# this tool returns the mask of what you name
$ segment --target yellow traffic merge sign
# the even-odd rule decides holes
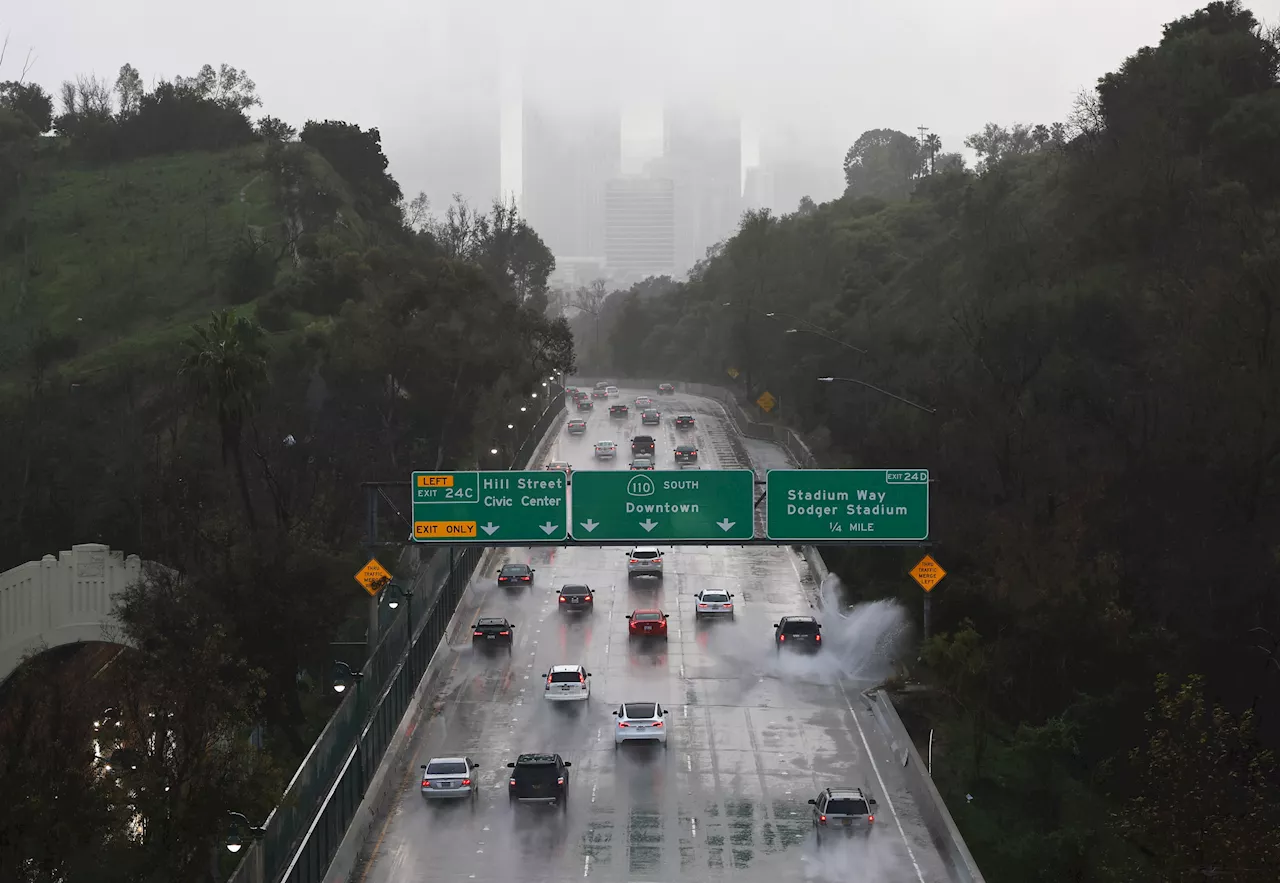
[[[766,413],[770,412],[776,406],[777,402],[774,396],[766,390],[757,398],[756,402]]]
[[[373,597],[391,580],[392,576],[374,557],[355,575],[356,581]]]
[[[734,367],[729,367],[726,373],[732,378],[736,379],[739,375],[739,371]]]
[[[946,572],[931,556],[927,555],[914,566],[909,573],[921,587],[924,591],[929,592],[945,577]]]

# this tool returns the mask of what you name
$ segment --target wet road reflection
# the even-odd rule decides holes
[[[948,879],[895,768],[891,752],[857,695],[866,684],[836,675],[837,659],[778,657],[772,643],[772,624],[781,615],[811,612],[812,580],[789,548],[664,547],[665,579],[627,581],[624,548],[511,549],[468,590],[448,640],[433,664],[426,712],[417,723],[401,796],[384,825],[376,826],[354,879],[362,883],[440,880],[557,881],[849,880],[850,860],[880,883]],[[688,396],[660,400],[665,424],[641,430],[637,417],[611,422],[605,407],[590,414],[586,436],[560,435],[547,459],[569,461],[575,469],[627,469],[632,435],[654,434],[659,468],[671,468],[671,449],[689,439],[668,421],[676,413],[695,413],[703,468],[714,468],[726,446],[714,403]],[[893,802],[857,854],[814,848],[809,800],[825,785],[856,785],[881,794],[881,778]],[[567,807],[509,806],[505,764],[520,752],[556,752],[572,763]],[[445,752],[468,754],[481,763],[482,794],[467,805],[426,805],[417,793],[416,765]],[[657,701],[668,707],[668,746],[631,742],[614,749],[612,712],[622,702]],[[593,673],[590,701],[552,704],[543,698],[545,674],[551,665],[580,663]],[[471,647],[469,626],[477,615],[506,616],[517,625],[511,650]],[[626,614],[639,607],[659,607],[669,614],[667,641],[628,638]],[[694,592],[711,588],[735,592],[736,618],[694,622]],[[537,569],[533,587],[499,590],[491,572],[506,561],[526,561]],[[595,609],[572,615],[558,609],[556,590],[568,581],[592,586]],[[593,442],[604,437],[619,442],[617,461],[594,461]],[[622,390],[629,404],[640,391]]]

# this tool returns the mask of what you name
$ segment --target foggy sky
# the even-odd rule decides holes
[[[857,0],[404,0],[227,0],[214,4],[175,3],[170,0],[3,0],[0,4],[0,36],[7,32],[11,41],[0,79],[15,78],[29,47],[38,59],[29,76],[55,94],[60,81],[93,72],[113,82],[120,64],[131,62],[145,79],[193,74],[204,63],[228,62],[249,72],[264,102],[262,110],[300,127],[309,118],[341,119],[381,129],[393,172],[408,195],[424,187],[411,156],[423,150],[424,106],[448,98],[460,114],[502,83],[509,93],[518,77],[546,103],[571,105],[649,102],[662,95],[699,96],[741,111],[762,142],[783,143],[798,157],[839,164],[844,150],[862,130],[887,126],[914,134],[918,125],[928,126],[951,151],[987,121],[1037,123],[1064,119],[1075,95],[1140,47],[1159,41],[1161,25],[1206,4],[1207,0],[916,0],[910,3]]]

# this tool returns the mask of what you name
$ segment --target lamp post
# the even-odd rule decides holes
[[[252,825],[246,816],[240,813],[228,811],[226,815],[232,820],[224,841],[225,848],[232,854],[238,854],[245,845],[244,837],[248,836],[251,840],[261,840],[265,832],[265,828]]]
[[[816,336],[862,355],[866,355],[867,351],[820,331],[807,328],[789,328],[783,333],[790,334],[810,334]]]
[[[383,592],[388,608],[394,611],[398,609],[400,602],[404,601],[406,605],[406,612],[407,636],[411,641],[413,628],[412,613],[412,606],[413,590],[404,588],[399,583],[390,583]]]
[[[902,402],[930,414],[936,414],[936,409],[919,404],[903,397],[858,379],[827,376],[817,378],[818,382],[830,383],[837,382],[857,384]]]
[[[358,684],[365,674],[361,671],[353,670],[347,663],[335,660],[332,679],[332,688],[335,693],[342,694],[350,687]]]

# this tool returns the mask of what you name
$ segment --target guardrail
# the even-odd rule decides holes
[[[320,883],[355,814],[418,685],[447,630],[451,618],[484,551],[484,547],[440,548],[412,577],[413,598],[404,612],[387,626],[377,647],[362,669],[363,677],[341,703],[291,780],[279,804],[267,818],[262,839],[253,843],[227,883]],[[564,417],[563,390],[549,401],[529,436],[541,437]]]
[[[926,829],[953,871],[957,883],[984,883],[984,879],[898,714],[887,691],[868,692],[875,715],[902,764],[909,788],[916,797]],[[727,415],[744,436],[774,442],[782,446],[799,468],[817,468],[817,460],[799,435],[787,427],[752,421],[733,392],[722,387],[696,383],[675,383],[677,390],[715,400],[722,404]],[[798,547],[820,585],[830,573],[818,547],[806,545]],[[663,381],[646,379],[623,379],[610,381],[620,387],[654,389]],[[568,379],[566,383],[590,384],[587,380]]]

